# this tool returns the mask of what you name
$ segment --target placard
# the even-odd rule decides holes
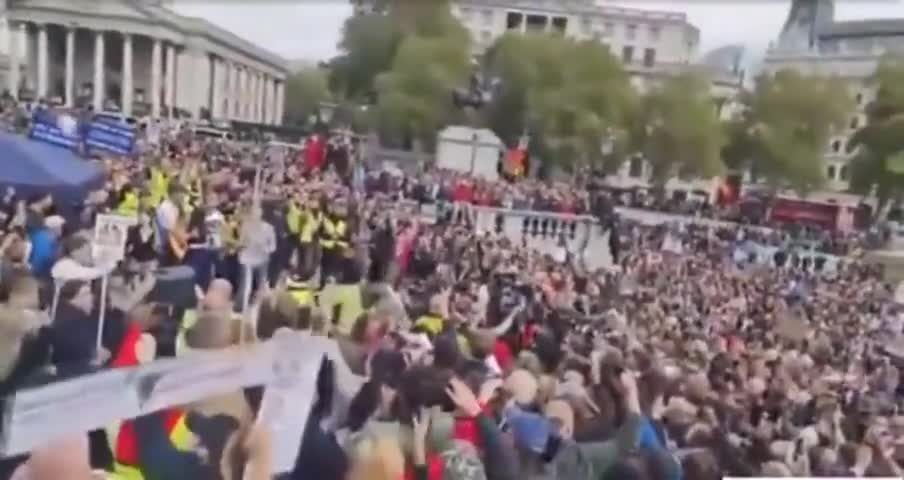
[[[144,368],[136,381],[142,413],[149,413],[175,405],[183,405],[202,400],[209,397],[230,393],[242,388],[266,384],[272,377],[274,360],[272,346],[269,342],[251,347],[232,347],[228,349],[208,352],[196,350],[182,358],[157,361]]]
[[[136,131],[134,126],[124,123],[113,122],[100,120],[94,120],[89,125],[84,140],[86,145],[92,149],[105,151],[121,155],[128,155],[132,153],[136,139]]]
[[[274,350],[275,356],[273,366],[274,373],[265,390],[257,422],[273,435],[273,462],[271,466],[273,474],[279,474],[291,471],[296,463],[306,425],[315,399],[317,379],[324,357],[323,351],[307,343],[301,333],[281,328],[274,337]]]
[[[129,228],[136,224],[136,219],[132,217],[118,215],[100,214],[96,219],[92,248],[92,253],[95,260],[104,264],[108,264],[120,261],[125,258],[125,251]]]
[[[40,446],[53,439],[64,435],[88,431],[105,427],[116,420],[135,417],[140,414],[140,404],[137,391],[133,386],[136,373],[131,368],[106,371],[69,380],[56,382],[45,386],[17,391],[4,409],[3,452],[6,456],[20,455]]]

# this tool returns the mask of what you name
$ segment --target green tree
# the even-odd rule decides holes
[[[531,150],[549,164],[568,169],[588,165],[599,165],[602,159],[602,147],[606,140],[620,132],[636,103],[636,97],[620,64],[603,45],[593,42],[579,42],[557,35],[526,35],[508,34],[498,40],[487,55],[487,71],[499,80],[499,87],[484,113],[488,124],[505,142],[512,144],[526,128],[531,138]]]
[[[340,97],[358,100],[363,100],[375,91],[374,81],[379,74],[389,69],[403,37],[402,33],[391,17],[381,14],[351,16],[344,24],[342,38],[339,45],[342,54],[330,61],[330,90]]]
[[[312,67],[303,69],[291,75],[287,80],[285,97],[284,122],[291,124],[306,124],[310,116],[316,114],[320,103],[330,98],[327,82],[327,72],[319,68]]]
[[[662,183],[674,176],[705,178],[719,174],[723,168],[721,153],[725,140],[723,128],[718,117],[715,104],[711,96],[707,79],[694,73],[684,73],[664,79],[663,83],[655,87],[644,97],[640,118],[643,122],[633,131],[640,142],[640,150],[651,167],[654,182]]]
[[[381,134],[390,143],[407,145],[411,140],[418,140],[429,146],[434,145],[436,132],[456,115],[451,102],[451,90],[466,82],[470,72],[469,43],[461,42],[453,36],[432,38],[409,35],[403,42],[393,62],[392,68],[378,77],[377,82],[378,101],[377,114],[380,120]]]
[[[804,75],[790,70],[783,70],[771,75],[764,75],[758,79],[754,91],[745,96],[745,133],[751,135],[755,146],[756,157],[752,162],[752,170],[776,188],[791,188],[801,193],[805,193],[819,187],[823,181],[824,156],[832,132],[844,127],[849,113],[853,107],[844,84],[838,79]]]
[[[856,153],[851,161],[851,187],[853,191],[864,194],[875,193],[880,201],[880,207],[884,207],[888,202],[900,203],[904,197],[904,138],[901,134],[904,130],[904,58],[897,56],[889,56],[882,59],[871,81],[876,88],[876,99],[867,107],[867,123],[854,134],[848,144],[847,149]]]

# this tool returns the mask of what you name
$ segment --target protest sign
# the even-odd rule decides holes
[[[104,151],[122,155],[128,155],[132,153],[136,138],[136,134],[135,127],[125,123],[113,122],[101,120],[94,120],[89,125],[84,140],[86,145],[92,149]]]
[[[54,145],[71,149],[77,148],[81,142],[77,126],[77,120],[73,117],[66,115],[62,115],[56,116],[46,111],[35,114],[32,120],[32,126],[29,132],[29,137],[34,140]]]
[[[223,350],[211,351],[195,351],[182,358],[157,361],[142,369],[136,383],[143,413],[153,412],[174,405],[182,405],[199,401],[212,396],[229,393],[242,388],[264,384],[270,380],[273,370],[272,366],[274,361],[272,345],[268,342],[250,347],[235,347]]]
[[[136,219],[131,217],[117,215],[101,214],[97,216],[95,225],[92,249],[94,259],[99,263],[108,264],[117,262],[123,259],[125,255],[125,250],[128,233],[129,228],[136,224]]]
[[[22,454],[49,441],[64,435],[88,431],[105,427],[116,420],[138,416],[140,412],[139,401],[136,390],[131,387],[135,372],[128,369],[106,371],[70,380],[56,382],[45,386],[18,391],[11,398],[5,408],[3,432],[3,453],[7,456]]]
[[[275,356],[273,364],[274,373],[265,390],[257,422],[272,433],[274,446],[272,472],[277,475],[290,471],[294,468],[301,445],[302,437],[315,398],[317,378],[324,356],[323,350],[307,345],[303,334],[286,329],[277,332],[273,339]]]

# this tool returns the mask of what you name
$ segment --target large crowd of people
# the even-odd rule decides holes
[[[313,171],[291,157],[212,145],[179,133],[142,158],[102,160],[108,183],[77,204],[63,203],[45,193],[8,190],[0,200],[3,234],[0,274],[0,385],[4,399],[32,386],[106,369],[131,367],[160,359],[266,340],[283,327],[325,336],[336,342],[343,358],[324,362],[294,468],[277,478],[297,480],[497,480],[534,479],[705,480],[733,476],[902,476],[904,416],[899,415],[902,322],[893,289],[876,269],[852,259],[829,271],[788,261],[780,266],[753,264],[734,255],[740,238],[778,245],[784,237],[729,227],[688,224],[681,230],[606,217],[613,264],[593,269],[584,260],[601,252],[569,251],[560,259],[535,250],[500,230],[481,231],[457,208],[438,208],[426,219],[411,205],[465,203],[568,214],[595,213],[587,190],[526,180],[519,184],[489,182],[437,171],[407,177],[366,170],[354,161]],[[64,438],[48,438],[45,447],[0,462],[0,478],[40,480],[133,479],[271,479],[273,436],[257,422],[262,388],[251,388]],[[99,213],[134,217],[121,263],[91,258],[91,230]],[[339,370],[351,370],[362,384],[350,394],[341,382]],[[256,328],[249,332],[240,312],[257,311]],[[110,294],[101,299],[97,277],[109,274]],[[662,248],[677,239],[682,248]]]

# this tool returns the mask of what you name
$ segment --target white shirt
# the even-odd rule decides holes
[[[276,238],[273,226],[263,220],[247,222],[243,227],[241,236],[243,247],[239,254],[239,260],[241,264],[248,266],[258,266],[262,265],[268,261],[270,256],[276,249]]]

